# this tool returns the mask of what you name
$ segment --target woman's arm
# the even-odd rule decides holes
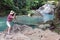
[[[14,13],[14,19],[16,19],[16,13]]]

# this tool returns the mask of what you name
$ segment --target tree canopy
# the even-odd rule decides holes
[[[27,11],[32,10],[36,10],[37,9],[48,1],[49,0],[0,0],[0,13],[3,13],[4,16],[5,15],[9,14],[10,10],[14,10],[17,14],[27,14]],[[56,1],[58,0],[54,0]],[[1,16],[2,14],[0,14]]]

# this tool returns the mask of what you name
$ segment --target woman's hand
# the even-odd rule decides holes
[[[16,13],[14,13],[14,19],[16,19]]]

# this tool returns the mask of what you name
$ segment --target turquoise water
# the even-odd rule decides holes
[[[23,24],[33,25],[41,23],[43,20],[43,19],[44,18],[38,17],[30,17],[24,16],[20,16],[16,18],[16,22],[20,23],[20,25]],[[7,27],[6,22],[7,17],[0,17],[0,31],[4,31]],[[44,20],[48,20],[46,21],[50,20],[53,20],[54,16],[52,15],[48,15],[44,16],[45,19]],[[13,23],[12,21],[11,25],[15,24]],[[36,26],[31,26],[34,28]]]
[[[7,19],[7,17],[0,17],[0,32],[6,30],[7,27],[7,25],[6,25],[6,19]],[[35,26],[34,25],[28,25],[34,28]],[[31,22],[31,23],[33,23]],[[13,23],[12,24],[13,25]],[[31,21],[32,21],[32,20]]]
[[[6,22],[6,17],[0,17],[0,31],[4,31],[7,27]]]
[[[17,16],[15,22],[16,20],[16,23],[29,25],[36,25],[43,22],[43,20],[41,16],[37,16],[29,17],[25,15],[23,16]]]
[[[48,14],[44,14],[43,19],[44,21],[53,20],[55,18],[54,15]]]

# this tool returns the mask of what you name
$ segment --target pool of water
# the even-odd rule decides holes
[[[6,17],[0,17],[0,31],[4,31],[7,27],[6,22]]]
[[[6,30],[7,27],[6,22],[7,17],[0,17],[0,32]],[[34,28],[36,26],[32,25],[28,25]],[[21,25],[21,24],[20,23],[20,25]]]
[[[23,24],[34,25],[42,22],[43,20],[43,18],[39,17],[32,17],[22,16],[20,17],[21,16],[17,17],[16,22],[19,23],[21,24],[19,25]],[[0,17],[0,31],[4,31],[7,27],[6,22],[7,17]],[[53,21],[53,16],[47,15],[43,17],[47,20],[51,20],[52,19]],[[31,26],[34,28],[36,26]],[[14,21],[13,23],[10,24],[13,25]]]
[[[7,17],[0,17],[0,32],[6,30],[7,27],[6,22]],[[32,25],[28,25],[34,28],[36,26]],[[13,24],[14,23],[10,24],[13,25]],[[16,22],[15,24],[17,24]],[[32,23],[32,22],[31,21],[31,23]],[[21,24],[20,23],[20,25],[21,25]]]

